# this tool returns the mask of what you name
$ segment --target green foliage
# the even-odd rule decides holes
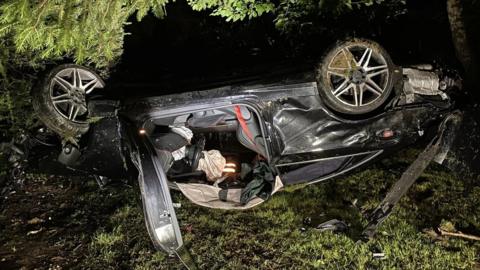
[[[164,17],[164,6],[167,0],[132,0],[114,1],[70,0],[56,1],[10,0],[0,5],[0,39],[11,38],[18,53],[31,52],[38,54],[41,59],[48,59],[69,56],[79,63],[93,63],[99,67],[109,66],[122,52],[124,34],[124,27],[130,15],[137,12],[137,19],[141,20],[151,9],[156,16]]]
[[[8,41],[4,39],[0,41],[0,139],[11,137],[20,131],[32,126],[35,121],[32,111],[31,104],[30,92],[33,82],[33,77],[27,74],[27,72],[23,72],[26,65],[34,68],[39,66],[31,62],[34,62],[35,56],[30,57],[25,54],[17,54],[12,46],[9,46]]]
[[[368,35],[372,34],[371,21],[378,20],[380,24],[405,13],[405,0],[370,0],[358,1],[344,0],[340,1],[334,0],[324,0],[320,1],[310,0],[293,0],[291,1],[281,1],[276,10],[275,25],[280,31],[295,39],[302,35],[308,37],[313,35],[318,36],[332,35],[336,38],[342,38],[355,32],[360,35]]]
[[[44,61],[41,61],[36,54],[29,52],[22,53],[16,52],[11,39],[0,39],[0,140],[11,137],[20,131],[28,129],[32,127],[36,121],[33,112],[30,93],[34,82],[34,76],[32,75],[44,65]]]
[[[212,9],[211,15],[224,17],[228,21],[239,21],[243,20],[247,18],[250,19],[263,15],[265,13],[269,13],[275,11],[275,6],[271,1],[242,0],[187,0],[193,9],[199,11],[203,10]]]
[[[274,1],[264,0],[260,1],[250,0],[229,0],[225,1],[219,0],[187,0],[194,10],[211,10],[211,15],[224,17],[228,21],[235,21],[254,18],[266,13],[272,13],[274,16],[274,21],[278,29],[284,32],[289,33],[296,31],[304,25],[316,22],[326,17],[333,19],[338,16],[368,8],[368,13],[372,13],[380,7],[388,7],[387,16],[395,15],[395,13],[401,14],[407,0],[363,0],[359,1],[347,0],[286,0]]]
[[[30,89],[32,85],[31,80],[23,79],[10,80],[0,79],[0,132],[0,138],[10,137],[13,134],[25,129],[33,126],[35,119],[32,112],[31,105]]]

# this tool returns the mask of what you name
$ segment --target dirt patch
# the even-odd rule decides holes
[[[99,190],[92,179],[50,177],[39,175],[27,175],[22,185],[11,184],[3,188],[3,195],[1,200],[0,225],[1,232],[0,241],[0,269],[69,269],[77,265],[85,255],[90,240],[90,236],[104,221],[114,209],[113,205],[124,203],[122,192],[111,193],[107,190]]]

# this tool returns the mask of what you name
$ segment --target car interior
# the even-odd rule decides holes
[[[257,115],[251,109],[244,105],[235,105],[233,106],[181,114],[175,116],[155,119],[153,132],[151,133],[150,138],[169,181],[181,183],[192,183],[212,185],[225,189],[232,188],[244,188],[251,178],[251,173],[256,164],[261,161],[267,163],[267,152],[264,138]]]

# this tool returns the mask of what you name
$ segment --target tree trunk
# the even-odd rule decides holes
[[[462,0],[447,0],[447,12],[451,30],[452,38],[454,44],[457,57],[464,69],[466,74],[466,84],[467,86],[475,84],[476,77],[477,69],[474,53],[470,45],[468,37],[465,23],[464,10],[464,6]]]

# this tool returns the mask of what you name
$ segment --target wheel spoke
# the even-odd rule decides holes
[[[347,85],[349,81],[346,78],[338,87],[334,89],[333,94],[335,95],[340,91],[344,89]]]
[[[71,120],[75,120],[75,119],[77,116],[79,112],[80,108],[78,105],[77,107],[75,107],[73,115],[71,119]]]
[[[73,87],[77,87],[77,74],[76,69],[73,69],[72,72],[72,83]]]
[[[70,120],[74,120],[74,117],[76,113],[77,109],[77,107],[72,103],[69,108],[68,119]]]
[[[368,72],[380,69],[387,69],[388,71],[388,67],[385,63],[385,65],[381,65],[372,67],[366,67],[364,68],[366,72]]]
[[[371,57],[372,51],[372,49],[371,48],[367,48],[364,52],[361,58],[357,64],[357,65],[362,67],[365,68],[368,66]]]
[[[367,84],[368,84],[377,90],[378,92],[383,93],[383,90],[376,82],[369,78],[367,78],[367,82],[366,80]]]
[[[331,69],[330,68],[327,72],[327,74],[332,74],[346,79],[347,77],[348,76],[344,73],[339,72]],[[345,71],[349,69],[345,68],[344,71],[345,69]]]
[[[57,100],[63,100],[67,99],[68,100],[70,95],[67,93],[68,94],[63,94],[53,97],[52,96],[52,100],[56,101]]]
[[[63,99],[61,100],[56,100],[52,101],[54,105],[55,103],[55,105],[60,104],[67,103],[71,103],[71,100],[69,99]]]
[[[342,90],[335,94],[335,95],[337,98],[346,92],[350,89],[355,87],[355,84],[351,83],[349,85]]]
[[[382,93],[382,91],[379,91],[371,86],[367,83],[366,85],[365,83],[365,88],[378,96],[380,96]]]
[[[83,105],[80,105],[81,112],[82,114],[88,111],[87,107],[86,106],[82,104]]]
[[[96,78],[92,80],[91,81],[84,85],[83,86],[83,90],[84,90],[86,94],[88,94],[94,90],[97,83],[97,79]]]
[[[360,84],[362,85],[359,85],[358,89],[359,93],[358,106],[362,106],[363,104],[363,96],[364,88],[364,84]]]
[[[67,81],[61,77],[59,76],[55,76],[54,79],[55,82],[63,89],[69,93],[70,93],[71,90],[73,86]]]
[[[368,73],[367,76],[368,78],[372,78],[373,77],[381,74],[384,73],[388,72],[388,69],[386,68],[384,69],[382,69],[372,73]]]
[[[358,106],[358,87],[354,87],[353,91],[354,89],[353,97],[354,95],[354,103],[355,101],[354,105],[357,106]]]
[[[74,68],[72,72],[73,86],[78,88],[82,88],[82,82],[80,72],[78,69]]]
[[[74,106],[75,105],[71,104],[70,105],[68,109],[69,109],[68,119],[71,120],[72,118]]]

